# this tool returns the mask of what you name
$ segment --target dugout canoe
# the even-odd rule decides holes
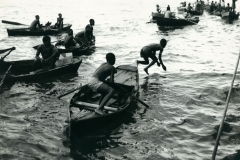
[[[152,12],[151,16],[152,14],[152,20],[155,20],[159,17],[164,17],[164,13],[162,13]]]
[[[157,25],[160,26],[180,26],[193,25],[198,23],[199,22],[199,18],[198,17],[190,18],[182,19],[178,18],[180,19],[174,18],[164,18],[161,17],[157,18]]]
[[[44,26],[43,28],[38,30],[32,31],[28,28],[11,29],[7,29],[8,36],[36,36],[53,35],[59,34],[65,32],[66,32],[70,29],[72,25],[70,24],[65,24],[64,23],[63,28],[57,29],[51,29],[47,30]]]
[[[4,62],[6,61],[1,62],[0,79],[0,81],[3,77],[4,73],[8,70],[9,66],[13,65],[12,66],[9,72],[6,76],[2,85],[6,82],[6,83],[10,83],[18,81],[24,81],[29,82],[58,76],[70,73],[78,72],[77,71],[79,67],[83,60],[79,57],[74,57],[74,58],[70,56],[70,57],[60,59],[56,61],[55,66],[54,68],[50,69],[44,69],[33,72],[33,61],[35,60],[30,60],[12,61]]]
[[[226,12],[222,12],[221,16],[222,18],[223,19],[229,22],[236,20],[239,18],[239,13],[235,14],[237,13],[227,11]]]
[[[203,14],[203,10],[199,11],[195,10],[190,10],[192,11],[187,11],[189,14],[190,12],[190,14],[195,16],[196,15],[202,15]]]
[[[131,108],[136,101],[132,96],[130,96],[121,90],[118,90],[105,106],[104,109],[105,115],[100,115],[94,111],[98,105],[101,95],[91,90],[88,85],[84,85],[72,98],[70,102],[69,109],[69,116],[71,133],[72,132],[80,134],[84,131],[96,130],[96,128],[105,126],[113,122],[123,119],[126,114],[126,111]],[[114,79],[115,83],[129,92],[133,95],[137,96],[139,88],[139,78],[138,71],[137,67],[128,65],[121,65],[116,68],[117,72]]]

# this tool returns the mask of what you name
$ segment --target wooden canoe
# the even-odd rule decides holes
[[[1,62],[0,77],[0,81],[2,77],[3,78],[4,73],[8,70],[9,66],[13,65],[12,66],[9,72],[5,78],[4,82],[8,83],[12,82],[21,81],[35,81],[39,80],[53,77],[58,76],[65,74],[77,72],[78,69],[81,63],[82,63],[82,59],[79,57],[69,57],[57,60],[54,68],[45,70],[39,70],[35,72],[33,72],[33,60],[32,60],[10,61],[6,62],[5,61]]]
[[[41,29],[34,31],[32,31],[28,28],[11,29],[7,29],[8,35],[9,36],[36,36],[51,35],[55,35],[61,33],[66,32],[70,29],[72,25],[70,24],[64,24],[63,28],[57,29],[53,29],[45,30],[45,27],[44,27]]]
[[[236,20],[239,18],[239,13],[237,14],[233,12],[225,11],[227,12],[222,12],[221,16],[222,18],[223,19],[229,22]]]
[[[152,20],[155,20],[159,17],[164,17],[164,13],[162,13],[152,12]]]
[[[95,46],[86,47],[74,46],[70,48],[64,48],[66,47],[62,45],[59,45],[55,47],[57,48],[59,53],[61,54],[66,53],[72,53],[73,56],[90,55],[88,54],[92,53],[90,52],[94,50]],[[39,45],[32,47],[35,49],[37,49],[37,48]]]
[[[169,18],[164,18],[158,17],[157,20],[157,25],[160,26],[180,26],[193,25],[198,23],[199,22],[199,18],[198,17],[190,18],[183,19]]]
[[[106,115],[99,115],[93,111],[98,107],[99,100],[101,95],[98,93],[92,91],[88,86],[89,85],[84,85],[80,90],[80,91],[73,96],[70,102],[69,109],[70,129],[75,133],[80,133],[84,131],[95,130],[96,128],[105,126],[117,120],[123,119],[128,109],[132,108],[131,106],[136,102],[133,97],[118,90],[114,95],[109,101],[104,108]],[[139,88],[139,78],[138,71],[137,67],[128,65],[122,65],[117,67],[117,72],[115,75],[115,83],[134,95],[137,96]]]

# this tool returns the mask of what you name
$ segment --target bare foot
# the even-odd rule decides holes
[[[149,69],[144,68],[144,70],[149,76],[148,70]]]
[[[104,115],[105,114],[102,110],[98,109],[95,109],[95,112],[101,115]]]

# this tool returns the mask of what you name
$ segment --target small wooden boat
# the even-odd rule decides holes
[[[88,55],[90,53],[91,53],[92,50],[91,47],[81,47],[83,46],[79,47],[80,46],[72,47],[67,49],[63,46],[57,46],[57,48],[60,54],[65,53],[72,53],[73,56],[77,56]]]
[[[57,29],[47,29],[44,27],[41,29],[34,31],[32,31],[28,28],[12,29],[7,29],[8,35],[9,36],[37,36],[50,35],[54,35],[59,34],[65,32],[66,32],[70,29],[72,25],[70,24],[64,24],[63,28]]]
[[[221,12],[219,11],[212,11],[214,12],[209,12],[210,15],[220,16],[221,18]]]
[[[164,17],[164,13],[162,13],[152,12],[152,20],[155,20],[159,17]]]
[[[222,19],[223,19],[229,22],[236,20],[239,18],[239,13],[235,14],[237,13],[226,11],[228,12],[222,12],[222,16],[221,14]]]
[[[84,85],[72,98],[69,106],[69,110],[70,128],[74,133],[81,133],[87,130],[95,130],[96,128],[105,126],[115,121],[123,119],[126,114],[126,111],[131,108],[132,105],[135,101],[133,97],[121,91],[115,93],[114,95],[104,107],[104,112],[107,114],[101,115],[94,112],[94,111],[98,106],[101,95],[98,93],[92,91],[88,86],[89,85]],[[138,71],[137,67],[128,65],[122,65],[117,67],[117,72],[114,79],[116,84],[129,92],[135,96],[138,94],[139,86],[139,78]]]
[[[178,13],[182,13],[187,11],[187,7],[177,7]]]
[[[203,10],[198,11],[196,10],[192,10],[190,11],[186,11],[192,15],[202,15],[203,14]]]
[[[158,18],[157,21],[157,25],[160,26],[180,26],[193,25],[198,23],[199,22],[199,18],[198,17],[194,17],[194,18],[179,19],[173,18]]]
[[[56,61],[55,66],[54,68],[50,69],[41,69],[34,72],[33,69],[33,61],[35,60],[28,60],[14,61],[10,61],[4,62],[6,61],[1,62],[1,72],[0,79],[3,78],[3,73],[5,73],[9,68],[11,65],[11,68],[5,78],[4,82],[8,82],[25,81],[34,81],[38,80],[57,76],[65,74],[77,72],[77,71],[79,67],[83,60],[79,57],[75,57],[69,56],[70,57],[62,58]]]

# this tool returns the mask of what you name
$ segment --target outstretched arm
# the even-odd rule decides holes
[[[164,66],[161,56],[162,56],[162,54],[163,50],[160,50],[159,53],[159,61],[162,66],[163,70],[167,71],[166,70],[165,64]],[[160,65],[159,64],[159,66],[160,66]]]

